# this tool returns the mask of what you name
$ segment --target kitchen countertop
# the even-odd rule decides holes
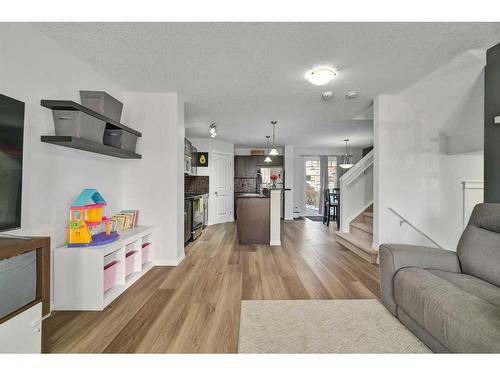
[[[263,194],[255,193],[235,193],[235,197],[239,199],[242,198],[256,198],[265,199],[269,199],[269,197]]]

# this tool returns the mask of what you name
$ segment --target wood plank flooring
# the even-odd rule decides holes
[[[236,353],[238,348],[240,301],[250,299],[322,299],[345,298],[379,298],[378,267],[365,261],[335,242],[334,226],[326,227],[320,222],[313,222],[308,219],[282,223],[282,247],[259,245],[242,246],[237,243],[235,223],[228,223],[208,227],[199,239],[186,248],[187,256],[178,267],[155,267],[102,312],[55,312],[42,323],[48,352],[112,353]]]

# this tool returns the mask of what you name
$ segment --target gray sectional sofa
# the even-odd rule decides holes
[[[474,209],[469,222],[458,243],[457,252],[419,246],[386,244],[380,246],[380,278],[382,303],[389,310],[434,352],[483,353],[493,352],[500,353],[500,204],[479,204]]]

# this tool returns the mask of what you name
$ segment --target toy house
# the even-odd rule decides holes
[[[68,246],[74,247],[97,246],[112,242],[118,239],[118,233],[111,231],[111,220],[104,215],[104,211],[107,204],[99,192],[95,189],[84,189],[80,195],[76,199],[70,207],[70,215],[67,236],[68,242]]]

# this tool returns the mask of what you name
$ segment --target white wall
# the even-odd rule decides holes
[[[0,24],[0,93],[25,102],[25,114],[22,225],[22,229],[9,232],[12,234],[50,236],[52,249],[65,243],[65,227],[67,223],[69,206],[82,189],[91,187],[98,189],[108,203],[107,214],[111,215],[125,208],[141,208],[140,223],[159,225],[160,241],[167,245],[159,247],[161,259],[171,263],[178,260],[183,253],[183,208],[175,207],[175,198],[170,196],[173,191],[178,200],[183,194],[183,174],[174,168],[182,168],[183,158],[176,159],[183,154],[183,119],[180,114],[181,99],[163,101],[164,108],[157,106],[152,110],[150,102],[138,100],[130,104],[122,88],[84,62],[79,60],[28,24],[5,24]],[[51,110],[40,106],[41,99],[67,99],[79,102],[79,90],[102,90],[125,102],[122,122],[143,131],[143,137],[138,144],[138,151],[143,154],[143,160],[125,160],[53,145],[40,142],[40,135],[54,135],[54,128]],[[168,180],[164,186],[156,184],[155,202],[159,202],[162,198],[171,203],[166,204],[160,220],[156,212],[148,212],[148,202],[154,202],[148,194],[151,181],[158,183],[164,174],[168,176]],[[164,131],[173,138],[156,138],[162,129],[151,127],[161,122],[156,118],[159,113],[172,129]],[[169,150],[164,161],[156,160],[153,157],[160,147]],[[131,174],[133,170],[144,179],[132,179]],[[182,150],[174,149],[180,141],[182,145]],[[159,189],[163,192],[162,196],[157,195]]]
[[[304,162],[305,158],[304,155],[311,156],[327,155],[331,156],[335,155],[340,156],[345,153],[345,147],[319,148],[308,148],[294,147],[294,181],[293,188],[294,212],[298,212],[300,217],[306,215],[305,204],[305,171]],[[355,163],[361,159],[362,153],[362,147],[350,147],[349,151],[352,156],[352,161]],[[339,166],[338,168],[337,173],[342,173],[343,171]]]
[[[108,203],[107,213],[111,215],[122,208],[121,168],[128,161],[43,143],[39,140],[41,135],[54,135],[54,128],[51,110],[40,106],[40,99],[67,99],[79,102],[79,89],[92,89],[103,90],[120,99],[123,92],[122,88],[77,59],[27,24],[0,24],[0,93],[25,102],[24,163],[23,178],[22,229],[11,232],[17,234],[50,236],[53,248],[64,243],[69,207],[73,200],[84,188],[91,187],[98,189]]]
[[[215,198],[213,184],[214,179],[210,176],[214,173],[212,169],[213,164],[211,161],[214,152],[229,154],[234,157],[235,149],[234,144],[227,142],[209,138],[189,138],[193,146],[197,148],[198,152],[209,152],[209,157],[208,159],[209,167],[197,167],[197,175],[205,176],[209,176],[209,199],[208,203],[209,207],[208,221],[208,225],[212,225],[214,222],[213,212],[215,212],[209,208],[215,207]],[[231,193],[229,205],[234,206],[233,199],[234,201],[233,193]],[[233,181],[233,173],[230,177],[231,181]]]
[[[482,181],[483,177],[483,153],[479,150],[483,133],[483,90],[485,54],[474,51],[462,54],[439,69],[396,95],[381,95],[375,99],[374,128],[375,132],[374,207],[375,214],[374,229],[374,244],[391,243],[407,243],[431,245],[431,243],[406,225],[400,227],[398,219],[387,208],[392,207],[445,248],[455,249],[462,230],[463,195],[462,180]]]
[[[177,265],[184,257],[183,225],[184,207],[184,179],[183,170],[184,138],[184,100],[176,93],[148,93],[126,92],[123,99],[127,105],[123,115],[124,121],[132,125],[143,134],[137,145],[137,152],[143,156],[141,160],[131,161],[123,166],[123,205],[140,210],[140,223],[155,225],[157,234],[155,250],[158,263],[164,265]]]

